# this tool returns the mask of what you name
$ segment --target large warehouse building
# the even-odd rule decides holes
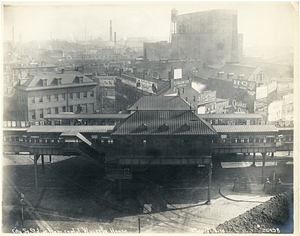
[[[172,37],[171,41],[172,57],[175,58],[180,57],[181,59],[186,58],[195,59],[195,58],[203,60],[204,63],[209,64],[223,64],[226,62],[238,62],[239,52],[241,50],[242,44],[241,40],[242,36],[238,34],[237,23],[237,10],[214,10],[178,15],[178,10],[174,9],[171,11],[172,31]]]

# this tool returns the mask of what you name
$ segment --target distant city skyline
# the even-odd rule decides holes
[[[4,34],[3,41],[12,40],[12,28],[14,28],[14,41],[18,42],[21,35],[22,42],[26,42],[36,40],[50,40],[51,34],[53,39],[81,41],[100,38],[105,41],[109,41],[110,27],[110,20],[112,20],[112,31],[116,32],[117,40],[135,37],[146,38],[152,41],[168,41],[170,36],[171,16],[171,10],[176,7],[179,15],[189,13],[217,9],[232,9],[238,11],[238,32],[244,35],[244,46],[258,45],[279,46],[294,46],[299,31],[298,24],[298,3],[284,2],[206,2],[199,1],[189,2],[124,2],[90,2],[86,3],[80,2],[55,2],[51,3],[37,2],[12,2],[2,3],[3,6],[2,11],[3,16],[2,31]]]

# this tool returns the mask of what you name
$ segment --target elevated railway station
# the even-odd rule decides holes
[[[140,107],[130,114],[95,114],[87,116],[83,114],[62,114],[51,117],[46,117],[46,125],[32,125],[28,127],[3,127],[3,151],[17,153],[26,152],[30,155],[34,155],[36,186],[38,185],[37,164],[40,157],[42,161],[42,168],[44,168],[44,157],[48,156],[51,161],[51,155],[78,155],[100,167],[104,169],[108,179],[130,179],[133,172],[150,166],[206,166],[211,176],[212,161],[221,161],[227,155],[239,153],[247,154],[253,152],[253,162],[255,166],[255,153],[261,153],[263,157],[263,168],[265,161],[266,153],[273,153],[279,150],[291,150],[293,139],[293,128],[278,128],[274,125],[256,124],[259,117],[250,115],[243,118],[247,119],[251,116],[256,121],[249,124],[237,125],[222,125],[206,121],[203,117],[198,115],[179,96],[175,98],[163,98],[171,100],[167,102],[176,104],[177,110],[164,109],[162,102],[158,110],[151,110]],[[230,119],[242,120],[240,114],[236,116],[231,115]],[[107,120],[102,124],[97,124],[102,122],[105,118]],[[81,121],[80,125],[77,120]]]

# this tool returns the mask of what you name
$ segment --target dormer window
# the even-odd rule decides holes
[[[159,132],[160,130],[162,132],[170,130],[169,129],[169,128],[168,124],[164,123],[163,125],[159,126],[158,130],[159,128]]]
[[[56,78],[57,81],[57,85],[61,85],[62,78]]]
[[[183,132],[185,131],[189,131],[190,130],[190,126],[186,123],[184,125],[183,124],[181,128]]]
[[[47,79],[42,79],[42,86],[47,86]]]
[[[75,83],[83,83],[83,76],[76,76],[74,80]]]
[[[142,132],[147,131],[147,125],[144,123],[141,124],[141,125],[136,128],[136,129],[131,132],[133,133],[138,133]]]

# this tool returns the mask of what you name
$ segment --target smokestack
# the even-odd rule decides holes
[[[114,32],[114,45],[116,48],[116,32]]]
[[[110,41],[113,41],[112,36],[112,20],[110,20]]]
[[[50,31],[50,40],[52,40],[52,31]]]
[[[14,45],[14,26],[12,26],[12,42]]]

